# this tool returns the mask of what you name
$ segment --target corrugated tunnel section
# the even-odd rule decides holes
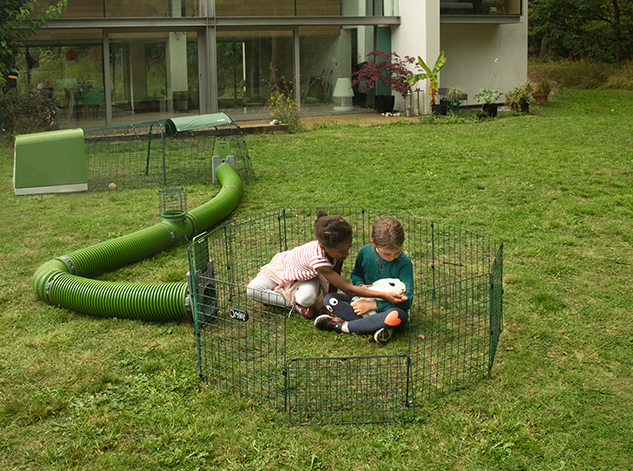
[[[160,321],[187,320],[193,316],[188,308],[188,289],[186,281],[171,283],[125,283],[102,281],[90,278],[141,260],[180,244],[185,240],[190,240],[196,235],[207,230],[229,215],[236,207],[241,197],[243,188],[240,178],[230,165],[221,165],[216,170],[218,179],[222,185],[220,192],[208,202],[180,216],[163,217],[160,223],[134,233],[94,245],[56,258],[42,265],[36,272],[33,279],[33,287],[39,298],[48,303],[93,316],[127,318]]]

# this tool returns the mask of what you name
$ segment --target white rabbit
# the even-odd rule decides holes
[[[406,291],[406,286],[401,280],[392,278],[387,278],[383,279],[379,279],[371,286],[368,289],[381,292],[394,292],[401,295],[404,295]],[[361,300],[376,300],[381,298],[362,297],[356,296],[352,298],[352,303]],[[376,314],[376,310],[372,310],[363,315],[364,317]]]

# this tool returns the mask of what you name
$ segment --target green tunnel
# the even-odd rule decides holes
[[[125,283],[101,281],[90,278],[141,260],[179,244],[184,240],[190,240],[197,234],[205,231],[229,215],[238,204],[243,190],[240,178],[231,165],[218,166],[216,173],[222,187],[216,196],[201,206],[179,216],[163,216],[160,223],[125,236],[100,243],[56,258],[39,267],[33,278],[33,287],[38,297],[47,303],[94,316],[138,319],[158,321],[190,320],[192,316],[188,309],[188,288],[186,282],[163,283]]]

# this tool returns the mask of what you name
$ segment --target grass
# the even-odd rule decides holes
[[[253,402],[223,394],[199,382],[192,325],[93,318],[43,304],[34,295],[30,280],[37,267],[52,258],[156,223],[159,197],[155,189],[56,195],[14,196],[11,183],[12,151],[0,148],[1,186],[5,207],[0,241],[0,469],[33,470],[101,469],[336,470],[428,469],[433,470],[621,470],[633,468],[633,379],[631,302],[633,273],[633,174],[632,91],[557,92],[547,104],[528,116],[502,112],[497,120],[439,125],[404,122],[383,126],[324,126],[301,134],[249,137],[247,145],[258,180],[248,185],[234,218],[281,206],[356,205],[434,219],[499,238],[505,245],[504,329],[491,378],[418,408],[413,423],[353,426],[293,427],[280,413]],[[185,248],[178,248],[107,275],[107,279],[122,281],[172,281],[187,271]],[[217,188],[187,186],[188,208],[197,207],[215,194]]]
[[[575,61],[562,60],[554,61],[540,61],[532,57],[529,61],[529,73],[531,81],[538,82],[540,77],[545,77],[555,82],[555,86],[565,89],[572,89],[589,90],[596,89],[633,90],[633,70],[631,61],[624,62],[620,65],[585,60]]]

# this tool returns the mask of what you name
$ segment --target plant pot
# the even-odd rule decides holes
[[[441,99],[440,101],[440,105],[446,105],[447,109],[447,113],[449,111],[455,112],[459,110],[461,103],[458,101],[453,101],[446,99]]]
[[[395,96],[387,95],[375,95],[374,109],[380,114],[389,112],[390,113],[393,111],[395,103]]]
[[[530,106],[529,101],[526,100],[521,102],[521,112],[525,113],[529,113],[529,110]]]
[[[448,102],[447,104],[448,110],[455,112],[456,112],[460,109],[461,103],[459,102]]]
[[[493,118],[497,116],[498,110],[498,103],[494,103],[488,104],[487,103],[483,105],[483,110],[486,115]]]
[[[538,104],[542,104],[548,101],[548,94],[546,93],[539,93],[535,92],[531,94],[533,95],[532,96]]]
[[[447,106],[444,102],[439,104],[433,104],[431,105],[432,113],[433,115],[438,116],[445,116],[447,113]]]

